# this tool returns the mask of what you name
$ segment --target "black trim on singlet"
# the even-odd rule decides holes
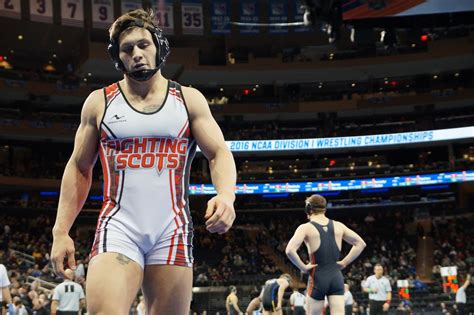
[[[194,227],[190,211],[189,204],[189,191],[190,173],[191,165],[196,153],[197,144],[191,132],[190,135],[189,140],[192,144],[188,151],[188,156],[184,171],[186,175],[184,181],[184,185],[185,189],[184,193],[184,197],[186,201],[185,209],[187,217],[189,218],[188,229],[193,231],[192,233],[188,233],[187,240],[188,247],[187,248],[188,252],[188,256],[190,259],[194,259],[192,251],[193,250],[189,250],[189,246],[193,247],[193,241]],[[181,96],[182,101],[187,114],[187,118],[189,126],[188,127],[191,131],[191,122],[188,108],[181,85],[178,82],[172,81],[173,87],[178,91]]]
[[[114,139],[117,139],[117,137],[110,128],[111,127],[108,127],[103,121],[101,125],[105,127],[105,129],[107,129]]]
[[[169,80],[167,80],[167,88],[165,97],[161,105],[158,109],[154,111],[149,113],[140,111],[133,107],[130,102],[129,102],[120,85],[121,84],[117,82],[118,87],[125,101],[130,108],[136,112],[140,114],[146,115],[150,115],[155,114],[162,110],[164,107],[168,98],[171,81]]]
[[[176,89],[180,91],[181,97],[183,101],[184,106],[186,110],[187,115],[188,117],[189,127],[191,130],[191,123],[189,111],[184,95],[182,88],[182,87],[179,83],[175,82],[174,81]]]
[[[120,171],[122,172],[121,176],[122,180],[120,184],[121,185],[120,190],[120,194],[118,200],[116,204],[117,208],[113,214],[108,217],[106,223],[105,221],[104,229],[103,248],[103,252],[107,252],[107,246],[106,248],[107,240],[107,226],[112,217],[117,214],[121,207],[120,204],[121,199],[123,195],[123,189],[125,178],[125,172],[124,170]]]
[[[106,113],[107,109],[107,102],[106,87],[103,88],[104,100],[104,111],[102,117],[100,121],[99,127],[99,129],[101,125],[102,125],[105,118]],[[100,138],[100,133],[99,135],[99,140]]]
[[[188,249],[190,245],[193,248],[193,241],[194,227],[192,217],[190,212],[189,203],[189,191],[190,173],[191,165],[196,153],[197,142],[193,139],[193,143],[189,149],[188,154],[189,152],[187,163],[185,167],[185,181],[184,185],[185,189],[184,196],[186,201],[185,210],[188,217],[189,218],[188,229],[193,231],[192,233],[188,233],[187,239]],[[191,259],[195,258],[193,256],[192,250],[188,250],[188,256]]]

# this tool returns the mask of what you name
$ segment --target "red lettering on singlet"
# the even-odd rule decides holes
[[[107,156],[113,156],[115,161],[115,170],[122,170],[126,168],[133,169],[148,169],[155,168],[160,173],[165,169],[174,169],[179,168],[181,157],[187,155],[188,145],[188,138],[182,138],[133,137],[135,138],[128,138],[111,140],[107,140],[102,143],[106,146],[105,151]]]
[[[169,154],[168,157],[168,163],[167,168],[172,169],[173,169],[177,167],[179,163],[179,158],[178,154]]]
[[[147,143],[148,138],[141,138],[143,139],[138,138],[134,138],[134,145],[133,152],[136,153],[146,153],[147,147],[148,141]]]
[[[141,155],[137,153],[133,153],[135,154],[130,154],[128,157],[128,167],[134,169],[140,168],[140,165]]]
[[[177,143],[177,139],[166,139],[165,150],[165,152],[176,152]]]
[[[145,168],[149,168],[153,167],[153,166],[155,162],[155,155],[151,153],[146,153],[142,155],[141,166],[141,167]]]
[[[124,139],[120,144],[120,148],[119,150],[123,153],[132,153],[133,151],[133,139],[129,139]]]

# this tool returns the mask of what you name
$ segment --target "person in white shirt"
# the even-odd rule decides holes
[[[13,308],[14,312],[15,315],[28,315],[28,312],[26,308],[23,304],[20,298],[20,297],[17,296],[13,298],[13,302],[14,306]]]
[[[74,277],[74,272],[70,269],[68,269],[64,272],[65,276],[64,282],[58,285],[54,290],[51,307],[51,315],[77,315],[80,309],[84,306],[86,302],[84,292],[82,286],[77,283],[73,281]]]
[[[350,315],[352,314],[352,310],[353,302],[354,302],[352,294],[350,291],[350,287],[348,284],[344,284],[344,291],[345,289],[344,296],[345,314],[346,315]]]
[[[467,314],[466,310],[466,306],[467,300],[465,289],[470,285],[471,277],[468,273],[465,283],[457,290],[455,300],[458,310],[458,314],[461,315]]]
[[[75,277],[76,281],[81,282],[85,279],[85,268],[83,263],[82,260],[78,260],[77,262],[77,266],[75,272]]]
[[[374,267],[374,275],[369,276],[363,284],[363,291],[370,294],[369,295],[370,315],[377,315],[387,313],[390,307],[391,300],[392,298],[390,281],[385,277],[383,275],[384,270],[382,264],[376,264]]]
[[[295,288],[294,288],[292,293],[290,297],[290,302],[291,308],[293,311],[293,315],[303,315],[306,313],[305,310],[306,297]]]
[[[3,264],[0,264],[0,298],[1,304],[3,309],[8,309],[7,304],[11,304],[12,300],[9,287],[11,283],[10,282],[6,268]]]

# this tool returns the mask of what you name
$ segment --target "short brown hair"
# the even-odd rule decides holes
[[[147,28],[151,27],[155,27],[153,10],[151,9],[143,10],[145,9],[137,9],[126,13],[117,18],[114,22],[109,29],[109,35],[110,39],[118,39],[121,32],[122,26],[125,22],[132,21],[140,19],[144,22],[144,27]],[[135,26],[131,26],[130,28],[137,27]]]
[[[307,211],[308,214],[323,213],[325,213],[327,205],[327,203],[326,199],[322,196],[317,194],[313,194],[305,200]]]

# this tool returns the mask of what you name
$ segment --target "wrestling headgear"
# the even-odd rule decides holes
[[[137,18],[135,19],[126,21],[121,25],[119,30],[115,35],[109,39],[109,44],[107,49],[116,69],[126,74],[137,81],[145,81],[149,79],[159,70],[163,67],[170,52],[169,42],[159,27],[153,24],[147,26],[142,19]],[[119,36],[125,29],[136,26],[134,27],[146,28],[152,35],[153,41],[157,49],[156,58],[156,65],[154,69],[147,69],[128,72],[119,57]]]

